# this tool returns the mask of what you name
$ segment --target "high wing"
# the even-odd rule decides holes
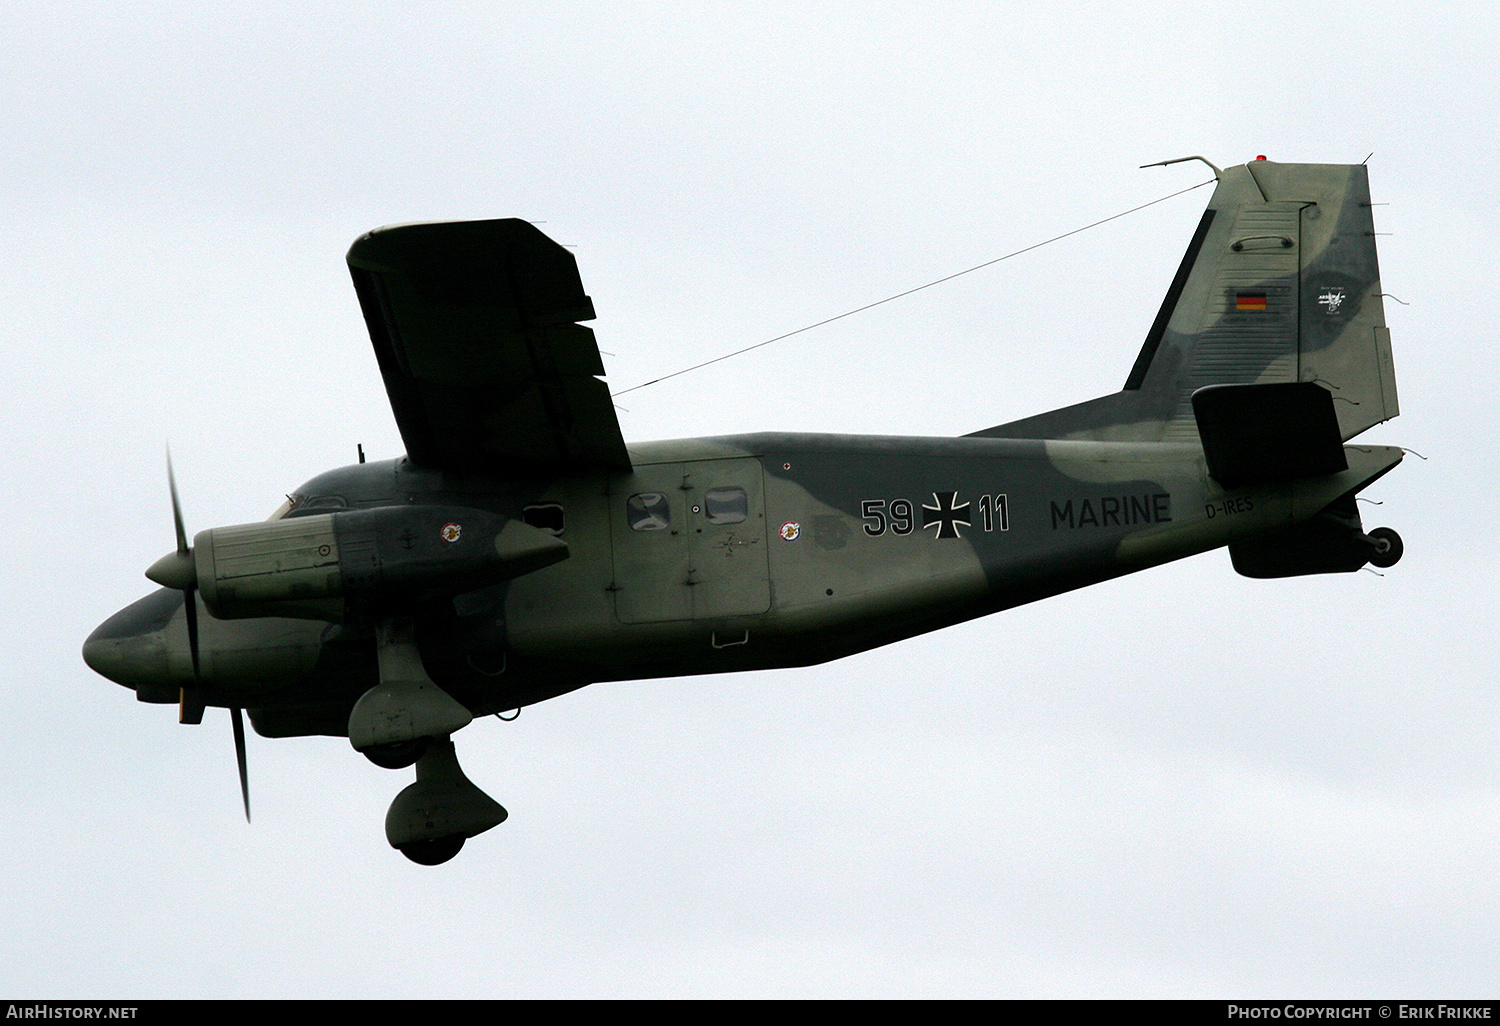
[[[592,302],[583,290],[574,256],[527,221],[499,220],[401,225],[372,230],[354,243],[346,257],[398,426],[410,458],[421,465],[452,472],[554,472],[566,468],[631,469],[592,330],[577,323],[595,318]]]

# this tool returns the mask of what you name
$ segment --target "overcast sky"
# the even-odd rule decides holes
[[[1497,9],[1487,4],[918,4],[454,4],[256,4],[7,3],[0,39],[0,332],[4,332],[7,547],[0,626],[9,656],[0,810],[10,851],[0,882],[0,993],[24,997],[819,996],[1496,996],[1500,976],[1500,696],[1495,648],[1496,356]],[[410,776],[373,768],[341,739],[249,740],[254,826],[241,818],[228,716],[214,709],[194,728],[87,670],[78,649],[97,622],[150,589],[141,572],[173,544],[162,447],[170,439],[189,530],[259,519],[320,470],[402,452],[342,255],[363,230],[399,221],[523,216],[575,249],[612,386],[622,389],[990,259],[1204,180],[1202,165],[1137,166],[1196,152],[1223,166],[1253,158],[1370,164],[1376,219],[1403,415],[1363,437],[1420,452],[1366,493],[1365,524],[1399,529],[1408,554],[1392,571],[1262,582],[1237,577],[1222,550],[815,669],[595,686],[457,735],[463,767],[512,817],[437,869],[413,866],[384,843],[385,806]],[[1118,389],[1210,194],[1206,187],[943,286],[619,399],[628,440],[769,430],[955,435]]]

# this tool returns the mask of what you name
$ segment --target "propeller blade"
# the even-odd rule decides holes
[[[236,754],[244,807],[247,823],[251,821],[247,766],[245,734],[241,708],[237,707],[231,707],[231,712]]]
[[[177,544],[177,550],[180,555],[185,555],[190,551],[181,511],[169,447],[167,453],[167,466]]]
[[[184,588],[184,608],[193,676],[195,686],[201,684],[201,676],[197,610],[196,589],[191,586]]]
[[[193,686],[182,686],[179,695],[179,723],[200,724],[205,706],[201,685],[201,666],[196,593],[196,569],[194,557],[185,528],[169,445],[166,452],[168,479],[177,548],[175,552],[163,557],[147,570],[147,577],[160,585],[181,590],[184,594],[184,613],[193,677]]]
[[[156,561],[146,572],[147,578],[162,586],[179,590],[188,590],[196,584],[196,566],[193,553],[184,524],[169,447],[167,453],[167,467],[176,542],[176,550]]]

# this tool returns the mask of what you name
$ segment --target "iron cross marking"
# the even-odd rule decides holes
[[[935,505],[924,504],[924,529],[935,525],[939,528],[935,538],[961,538],[957,525],[971,526],[969,515],[970,503],[956,505],[956,492],[934,493],[933,498]]]

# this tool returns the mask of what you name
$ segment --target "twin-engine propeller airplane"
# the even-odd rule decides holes
[[[625,444],[611,401],[574,257],[522,220],[407,225],[376,230],[356,240],[347,258],[407,456],[335,469],[304,483],[268,521],[202,530],[189,542],[172,485],[177,547],[146,572],[162,588],[107,619],[84,644],[86,663],[149,703],[179,702],[181,723],[200,723],[206,705],[230,708],[248,818],[242,708],[262,736],[341,735],[380,767],[417,769],[386,814],[387,841],[417,863],[439,864],[508,814],[461,773],[450,737],[477,716],[517,709],[597,682],[806,665],[829,660],[1225,545],[1244,576],[1279,577],[1394,565],[1403,547],[1393,530],[1364,531],[1354,496],[1401,461],[1401,448],[1343,443],[1398,412],[1364,166],[1278,164],[1262,159],[1215,173],[1219,183],[1121,392],[956,438],[767,434]]]

